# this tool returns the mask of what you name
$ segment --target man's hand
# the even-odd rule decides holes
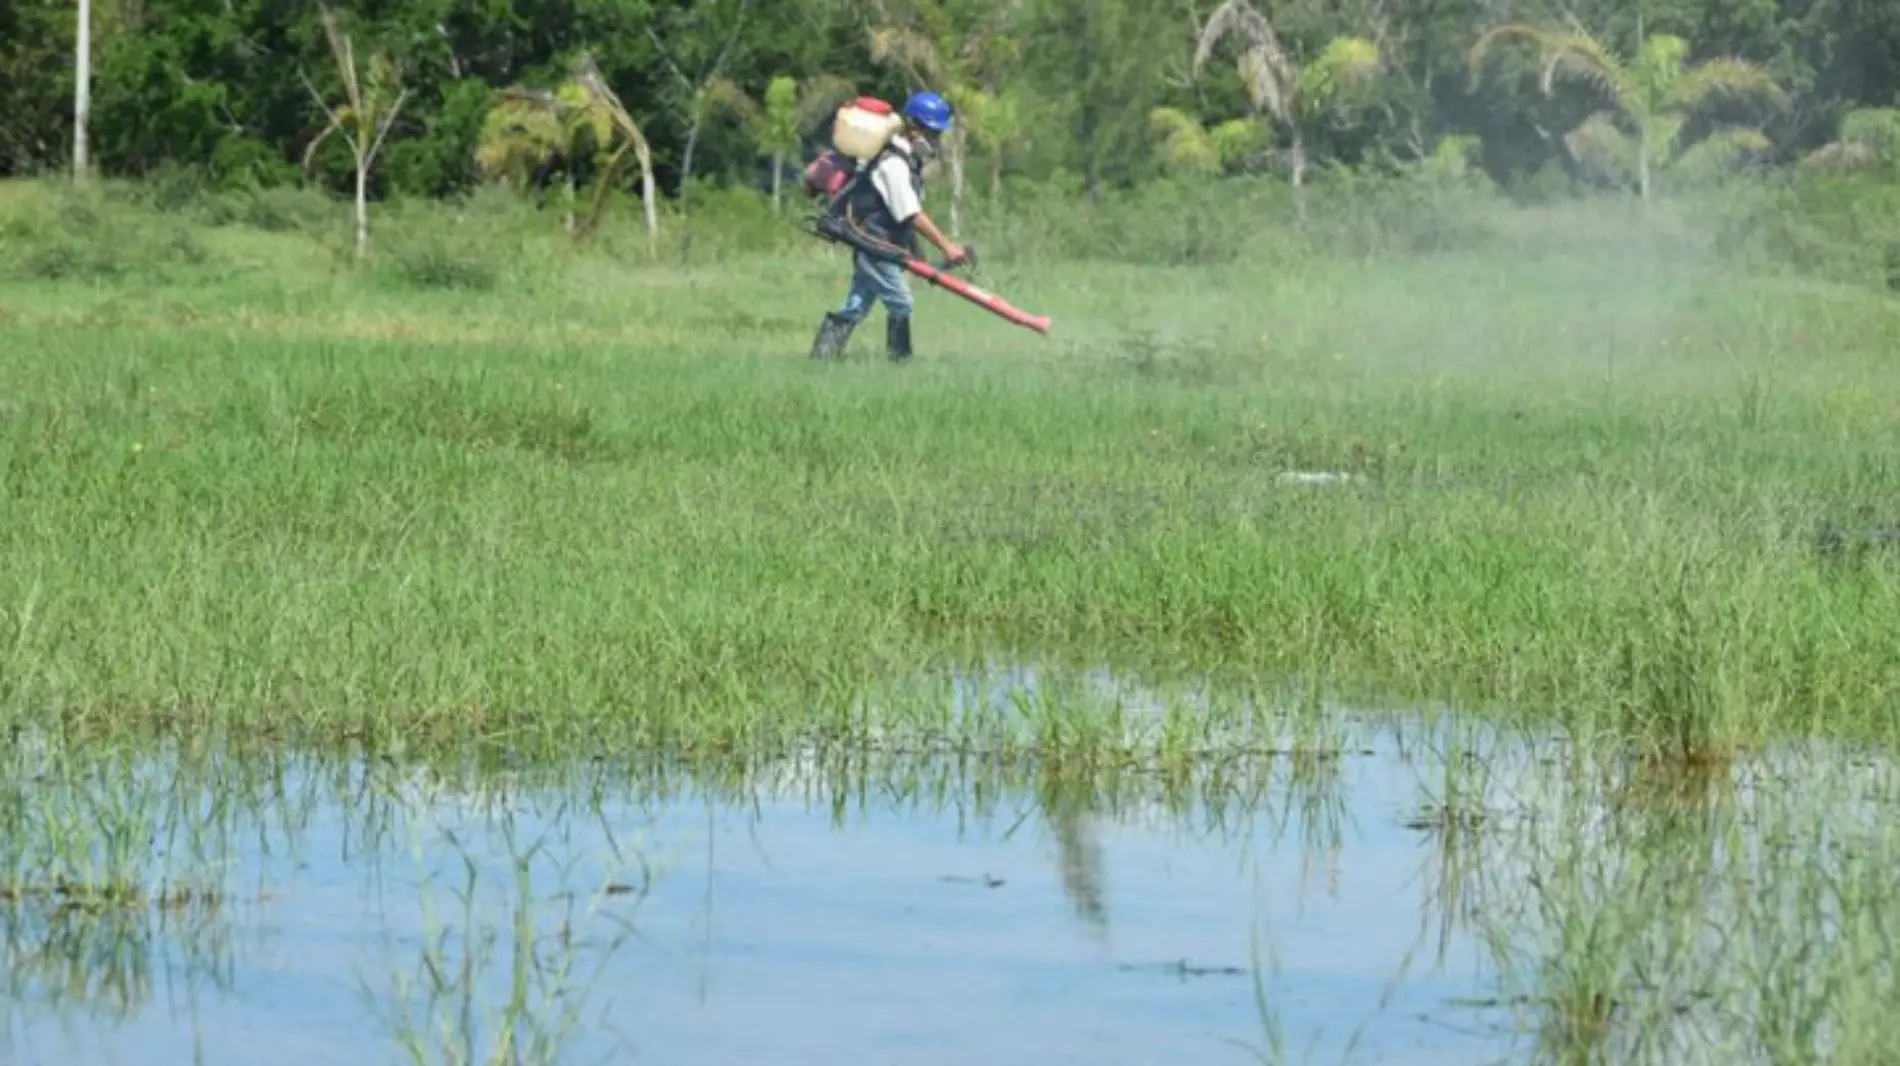
[[[927,214],[919,213],[917,220],[917,228],[923,235],[944,252],[949,263],[954,264],[962,262],[967,256],[964,248],[944,235]]]

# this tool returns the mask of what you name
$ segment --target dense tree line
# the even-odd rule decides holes
[[[1391,168],[1462,153],[1504,183],[1552,167],[1633,187],[1709,156],[1770,163],[1891,159],[1900,76],[1900,3],[1884,0],[1266,0],[1233,4],[1196,0],[403,0],[93,0],[89,156],[99,172],[125,178],[186,166],[224,184],[316,181],[346,192],[356,179],[346,72],[326,31],[326,11],[349,48],[361,106],[384,108],[361,132],[388,132],[366,178],[370,194],[449,195],[507,173],[550,189],[590,187],[602,174],[636,192],[645,168],[662,196],[689,195],[692,178],[772,187],[775,159],[794,166],[841,93],[864,90],[895,100],[919,85],[950,93],[967,121],[955,161],[959,180],[980,191],[1022,176],[1071,175],[1092,191],[1171,171],[1292,173],[1340,164]],[[61,172],[72,165],[75,0],[0,0],[0,176]],[[584,56],[632,128],[618,127],[572,92]],[[634,132],[651,167],[607,165]]]

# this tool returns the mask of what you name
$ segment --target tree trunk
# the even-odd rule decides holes
[[[73,176],[76,183],[84,183],[89,177],[89,125],[91,58],[91,0],[78,0],[77,15],[75,57]]]
[[[645,224],[648,238],[649,254],[657,254],[658,219],[656,202],[657,192],[650,160],[642,159],[642,189]]]
[[[570,236],[574,234],[576,229],[576,221],[575,208],[577,197],[577,190],[574,176],[570,168],[565,174],[566,212],[565,227]]]
[[[773,152],[773,169],[771,190],[772,206],[775,215],[781,211],[781,198],[782,174],[784,163],[784,151]]]
[[[993,202],[1000,203],[1002,196],[1002,186],[1001,177],[1003,169],[1002,155],[1000,151],[994,151],[991,162],[990,187],[990,195]]]
[[[355,202],[356,254],[360,260],[366,252],[368,240],[368,218],[366,193],[367,183],[368,159],[359,157],[356,169]]]
[[[701,131],[702,119],[696,114],[689,128],[682,156],[678,193],[682,208],[685,204],[688,196],[688,188],[692,173],[697,141]]]
[[[961,240],[960,227],[961,209],[965,191],[964,166],[967,141],[960,129],[952,135],[948,155],[948,161],[951,173],[952,191],[950,213],[950,235],[953,240]]]
[[[1651,153],[1650,130],[1647,122],[1640,122],[1638,170],[1640,200],[1646,205],[1650,202],[1652,190],[1651,167]]]
[[[1305,222],[1307,208],[1304,190],[1304,179],[1308,163],[1307,148],[1302,130],[1295,126],[1291,132],[1291,142],[1289,156],[1294,205],[1297,221]]]

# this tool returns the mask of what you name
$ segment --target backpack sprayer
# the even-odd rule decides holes
[[[975,265],[976,249],[966,245],[963,261],[932,264],[895,243],[873,235],[858,222],[848,203],[851,183],[869,179],[869,165],[901,123],[890,104],[872,97],[861,97],[841,107],[834,125],[834,149],[822,152],[805,170],[804,187],[808,196],[822,201],[823,207],[800,227],[820,239],[849,246],[875,259],[891,263],[1006,320],[1047,336],[1052,319],[1020,310],[1001,297],[950,274],[959,265]]]

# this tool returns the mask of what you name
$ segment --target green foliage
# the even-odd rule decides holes
[[[1806,166],[1845,170],[1891,168],[1900,162],[1900,108],[1857,108],[1841,116],[1838,138],[1809,153],[1802,161]]]
[[[1720,199],[1701,209],[1725,257],[1765,270],[1790,271],[1811,276],[1900,291],[1900,185],[1880,176],[1817,170],[1789,183],[1725,186]]]
[[[1378,47],[1371,41],[1356,37],[1339,37],[1329,42],[1314,59],[1303,68],[1298,79],[1300,97],[1308,120],[1330,108],[1352,101],[1381,71],[1383,63]]]
[[[1478,137],[1480,168],[1510,187],[1554,163],[1595,181],[1642,183],[1648,170],[1700,185],[1745,163],[1797,160],[1861,167],[1882,156],[1879,112],[1900,92],[1900,19],[1878,5],[1789,7],[1768,2],[1602,0],[1577,11],[1579,24],[1529,26],[1575,46],[1503,61],[1509,73],[1476,93],[1454,83],[1490,12],[1476,0],[1427,5],[1191,4],[1181,0],[792,0],[692,14],[645,0],[614,0],[581,8],[456,0],[343,10],[363,101],[352,105],[320,7],[154,0],[100,9],[94,51],[93,161],[103,174],[140,178],[182,166],[228,188],[286,185],[307,156],[310,182],[351,195],[355,162],[330,147],[358,109],[388,114],[370,85],[400,69],[407,96],[366,184],[366,198],[456,197],[495,177],[477,161],[495,100],[518,87],[556,87],[577,77],[576,56],[601,56],[596,100],[611,100],[626,155],[576,160],[576,186],[613,188],[576,213],[648,186],[678,190],[691,131],[694,176],[774,192],[819,139],[828,86],[852,85],[893,98],[925,85],[948,94],[961,119],[945,150],[954,201],[966,176],[991,199],[1006,196],[1005,176],[1040,182],[1078,173],[1088,196],[1154,177],[1253,173],[1268,163],[1296,174],[1352,165],[1389,171],[1422,160],[1447,135]],[[49,0],[19,0],[0,16],[0,176],[61,170],[69,159],[71,11]],[[1192,115],[1221,142],[1215,149],[1153,136],[1156,113]],[[1197,61],[1234,40],[1232,73],[1196,79]],[[1800,115],[1848,116],[1836,140]],[[315,112],[303,78],[314,79],[336,118]],[[548,138],[510,166],[554,159]]]
[[[6,200],[0,208],[0,241],[7,249],[0,268],[16,280],[141,281],[158,282],[211,263],[211,255],[187,221],[161,214],[133,201],[126,189],[90,187],[84,189],[35,188]]]
[[[1151,115],[1152,130],[1160,142],[1159,149],[1162,165],[1170,174],[1214,174],[1220,171],[1222,163],[1220,147],[1212,135],[1192,116],[1174,108],[1158,108]]]
[[[1495,45],[1518,38],[1538,47],[1541,90],[1552,94],[1559,73],[1580,80],[1609,106],[1592,114],[1566,136],[1566,144],[1583,166],[1622,182],[1636,182],[1645,200],[1651,196],[1653,166],[1678,169],[1693,177],[1724,168],[1750,153],[1765,153],[1772,145],[1766,135],[1753,127],[1727,126],[1714,129],[1700,142],[1686,147],[1681,138],[1690,119],[1713,101],[1724,96],[1752,97],[1784,109],[1790,98],[1765,69],[1733,57],[1720,57],[1688,67],[1689,43],[1677,36],[1661,32],[1646,37],[1632,62],[1621,59],[1593,34],[1581,29],[1557,30],[1521,23],[1506,23],[1485,31],[1471,47],[1468,60],[1475,79]],[[1632,139],[1624,134],[1624,127],[1634,130]]]
[[[1158,140],[1159,160],[1170,175],[1216,175],[1235,167],[1263,149],[1269,142],[1269,133],[1258,120],[1251,118],[1230,119],[1209,130],[1191,115],[1174,108],[1158,108],[1151,116],[1151,131]]]

